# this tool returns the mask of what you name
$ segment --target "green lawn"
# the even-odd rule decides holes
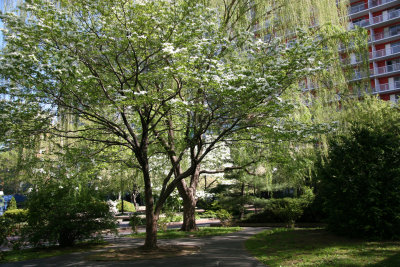
[[[400,266],[400,242],[396,241],[368,242],[370,241],[350,239],[336,236],[322,229],[297,229],[293,230],[282,228],[272,230],[268,230],[258,234],[246,241],[246,247],[255,257],[268,266],[371,266]]]
[[[169,229],[166,231],[158,231],[157,234],[158,239],[173,239],[177,238],[194,237],[215,236],[222,235],[234,232],[240,231],[242,229],[239,227],[201,227],[200,226],[199,231],[193,232],[187,232],[179,231],[179,229]],[[145,237],[145,233],[140,233],[136,234],[132,234],[128,236],[130,237],[135,238],[143,238]]]
[[[33,259],[45,258],[67,254],[75,252],[82,252],[105,247],[109,244],[100,240],[95,242],[77,244],[77,245],[73,247],[66,247],[64,248],[57,246],[41,248],[37,248],[25,249],[9,251],[4,252],[3,259],[0,259],[0,263],[21,261]]]

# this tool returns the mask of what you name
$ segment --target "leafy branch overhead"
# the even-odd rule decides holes
[[[266,41],[254,37],[254,32],[244,31],[232,39],[220,21],[218,12],[195,1],[61,1],[59,5],[44,0],[33,0],[21,7],[28,17],[23,21],[16,15],[3,13],[0,17],[7,27],[3,30],[7,46],[1,51],[0,64],[0,74],[7,82],[4,93],[15,99],[22,99],[27,107],[31,104],[41,107],[56,118],[60,110],[75,118],[77,127],[61,127],[59,123],[52,123],[49,131],[60,136],[127,148],[131,150],[143,175],[147,208],[148,229],[154,229],[153,221],[157,219],[165,200],[172,192],[179,181],[193,174],[198,166],[221,142],[232,141],[234,136],[243,133],[248,133],[254,129],[269,129],[279,134],[273,127],[292,107],[280,99],[281,94],[306,76],[323,68],[319,58],[323,56],[320,41],[316,41],[299,32],[295,44],[289,49],[282,38]],[[152,191],[152,175],[150,167],[160,153],[168,156],[167,170],[164,176],[159,200],[154,204]],[[189,154],[190,162],[184,169],[181,163]],[[146,239],[147,245],[152,246],[155,240]]]

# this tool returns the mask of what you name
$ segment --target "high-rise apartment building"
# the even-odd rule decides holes
[[[351,27],[359,26],[368,30],[369,34],[369,55],[370,79],[373,94],[379,94],[380,98],[384,100],[390,100],[396,102],[400,101],[400,8],[400,0],[350,0],[349,16],[351,21]],[[357,55],[352,54],[350,58],[353,65],[355,66],[359,63],[360,59]],[[365,78],[362,73],[356,72],[354,80],[358,80]]]

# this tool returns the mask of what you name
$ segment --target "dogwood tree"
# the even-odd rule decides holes
[[[72,129],[61,128],[55,122],[49,131],[63,137],[100,143],[109,146],[120,146],[131,150],[134,156],[132,160],[142,172],[146,206],[146,231],[145,248],[154,250],[157,246],[157,221],[164,203],[180,181],[199,172],[200,163],[223,142],[233,141],[231,136],[254,129],[271,129],[291,106],[279,98],[281,94],[301,79],[317,69],[319,41],[314,41],[299,33],[295,42],[289,49],[280,38],[267,41],[255,38],[253,33],[245,30],[232,39],[222,27],[217,12],[193,0],[180,1],[154,0],[104,0],[98,1],[84,0],[61,1],[57,4],[44,0],[31,0],[20,8],[29,14],[25,20],[13,14],[0,15],[6,27],[3,33],[7,43],[0,56],[0,73],[5,82],[2,93],[27,105],[36,105],[56,116],[59,109],[75,118],[79,127]],[[155,201],[153,195],[153,174],[150,167],[153,161],[157,161],[161,153],[169,158],[168,171],[164,174],[159,198]],[[186,164],[181,163],[187,154],[191,160]]]

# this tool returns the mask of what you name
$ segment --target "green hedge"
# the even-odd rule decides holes
[[[22,209],[13,209],[9,210],[9,209],[4,212],[4,217],[8,218],[14,222],[14,223],[27,222],[28,210]]]
[[[260,223],[271,222],[282,222],[287,223],[288,226],[293,227],[296,220],[300,218],[303,213],[305,208],[313,202],[314,196],[310,189],[306,189],[304,194],[299,198],[291,198],[271,199],[267,200],[264,207],[263,212],[253,215],[244,222]]]
[[[130,202],[124,200],[124,212],[135,212],[136,210],[134,205]],[[122,212],[122,207],[121,203],[122,204],[121,200],[120,200],[117,205],[118,206],[116,206],[119,212]]]

